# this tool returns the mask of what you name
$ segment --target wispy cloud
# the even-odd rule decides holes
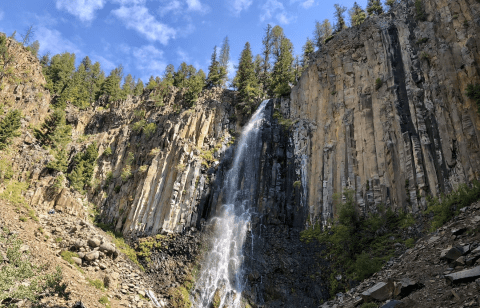
[[[190,11],[194,11],[204,13],[208,12],[209,8],[207,5],[201,3],[200,0],[186,0],[188,10]]]
[[[190,62],[190,58],[187,52],[186,52],[180,48],[177,49],[177,54],[180,61],[185,62]]]
[[[166,64],[164,58],[163,51],[156,48],[152,45],[146,45],[141,47],[134,47],[132,52],[134,59],[136,68],[142,73],[141,79],[145,82],[147,82],[150,76],[161,76],[165,70]]]
[[[170,13],[176,14],[180,13],[182,5],[180,1],[176,0],[172,0],[174,1],[169,1],[165,6],[161,6],[158,11],[161,16],[163,16]]]
[[[40,48],[39,53],[41,55],[50,52],[52,55],[62,53],[66,51],[77,54],[77,58],[81,52],[79,48],[73,43],[70,40],[63,38],[62,34],[57,30],[47,28],[43,26],[39,26],[36,30],[34,37],[38,40],[40,44]]]
[[[95,11],[103,8],[104,4],[105,4],[105,0],[56,0],[56,8],[60,10],[65,10],[71,14],[75,16],[84,22],[88,22],[93,20],[95,16]]]
[[[282,3],[277,0],[267,0],[262,7],[263,13],[260,17],[261,22],[262,22],[273,19],[274,18],[281,24],[289,24],[294,18],[288,16],[284,6]]]
[[[118,9],[112,11],[112,13],[124,23],[127,28],[135,30],[151,41],[158,41],[164,45],[168,44],[169,39],[175,38],[176,30],[156,20],[154,16],[150,14],[147,8],[143,6],[137,6],[127,7],[123,6]]]
[[[117,67],[114,62],[111,61],[100,55],[96,53],[93,53],[90,57],[93,62],[97,62],[98,61],[100,63],[103,70],[106,71],[107,76],[109,72],[110,71]]]
[[[230,6],[235,14],[240,14],[242,10],[247,10],[251,5],[253,1],[251,0],[233,0],[233,4],[232,2]]]
[[[127,5],[138,5],[145,4],[146,2],[146,0],[110,0],[114,3],[117,3],[124,6]]]
[[[309,8],[314,5],[315,1],[313,0],[307,0],[303,2],[302,1],[301,6],[306,9]]]

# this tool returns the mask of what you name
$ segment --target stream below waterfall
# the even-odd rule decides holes
[[[237,145],[231,168],[227,173],[223,185],[223,202],[217,212],[217,216],[210,221],[214,231],[211,241],[211,250],[207,253],[198,279],[195,286],[195,290],[192,302],[194,308],[211,307],[227,307],[231,308],[240,307],[242,292],[246,284],[246,280],[244,276],[244,257],[243,248],[250,226],[251,219],[255,209],[254,205],[259,175],[259,161],[261,157],[262,147],[261,131],[266,115],[265,110],[269,100],[264,100],[244,128]]]

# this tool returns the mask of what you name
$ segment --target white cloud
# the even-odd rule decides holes
[[[1,10],[0,11],[0,22],[2,20],[4,16],[4,12]]]
[[[309,8],[314,5],[314,0],[308,0],[304,1],[301,5],[302,7],[306,9]]]
[[[150,76],[161,76],[165,70],[166,64],[163,55],[163,51],[156,48],[152,45],[148,45],[137,48],[139,47],[134,47],[132,52],[136,68],[141,71],[143,75],[140,77],[144,82],[148,81]]]
[[[77,58],[80,56],[81,52],[74,43],[67,39],[63,38],[61,33],[57,30],[52,30],[43,26],[39,26],[36,30],[34,37],[40,42],[40,47],[39,54],[42,55],[49,51],[53,55],[65,52],[66,51],[77,54]]]
[[[166,45],[171,38],[175,38],[176,30],[168,26],[157,21],[155,17],[151,15],[146,7],[140,6],[127,7],[123,6],[118,9],[111,11],[115,16],[124,22],[125,26],[130,29],[133,29],[145,36],[149,41],[158,41],[163,44]]]
[[[236,14],[241,14],[239,13],[243,10],[247,10],[251,5],[253,1],[251,0],[233,0],[233,5],[231,6],[233,10]]]
[[[92,62],[98,62],[101,64],[101,68],[105,71],[107,72],[106,74],[113,69],[117,67],[113,62],[98,54],[95,53],[90,56]]]
[[[114,3],[117,3],[124,6],[127,5],[140,5],[145,3],[147,1],[145,0],[110,0]]]
[[[186,0],[187,6],[189,11],[195,11],[205,13],[209,10],[208,6],[204,5],[199,1],[201,0]]]
[[[179,60],[183,62],[188,62],[186,63],[190,62],[190,58],[187,52],[186,52],[180,48],[178,48],[177,51],[177,55],[179,56]]]
[[[288,16],[284,6],[282,3],[276,0],[267,0],[263,6],[262,5],[263,13],[260,17],[261,22],[272,19],[274,15],[275,17],[279,23],[284,24],[288,24],[294,18]]]
[[[181,12],[181,8],[182,6],[180,2],[181,1],[175,0],[171,1],[169,1],[166,6],[160,7],[159,12],[160,15],[163,16],[168,13],[172,12],[173,14],[177,14]]]
[[[65,10],[71,14],[75,16],[84,22],[88,22],[94,19],[96,10],[102,9],[105,3],[105,0],[56,0],[56,8],[60,10]]]

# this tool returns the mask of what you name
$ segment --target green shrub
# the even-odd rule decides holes
[[[113,173],[114,172],[110,171],[108,172],[107,172],[105,181],[105,185],[107,188],[110,184],[113,178]]]
[[[416,42],[416,44],[420,45],[426,43],[428,40],[429,39],[425,37],[425,38],[418,39]]]
[[[410,238],[405,241],[405,246],[408,248],[412,248],[414,246],[415,242],[416,241],[412,238]]]
[[[147,165],[142,165],[139,169],[140,172],[142,173],[146,172],[149,166]]]
[[[426,15],[423,4],[422,0],[416,0],[415,3],[416,19],[420,21],[425,21],[426,19]]]
[[[18,131],[21,125],[20,121],[22,117],[21,112],[15,109],[9,111],[5,117],[0,122],[0,150],[4,150],[11,142],[11,139],[20,135]]]
[[[105,307],[110,308],[110,303],[108,297],[104,295],[105,296],[103,296],[98,300],[99,302],[100,303],[105,306]]]
[[[146,120],[142,119],[142,120],[135,122],[132,126],[132,130],[136,132],[137,133],[138,133],[143,130],[143,129],[147,123]]]
[[[3,193],[0,194],[0,198],[1,198],[10,202],[16,205],[22,204],[27,206],[27,202],[23,195],[23,192],[27,190],[29,186],[28,183],[15,181],[14,180],[10,180],[7,184],[3,192]]]
[[[137,118],[144,118],[146,114],[146,111],[142,109],[138,109],[134,111],[134,116]]]
[[[480,84],[472,85],[474,84],[468,84],[466,90],[466,95],[471,99],[475,100],[476,103],[478,108],[478,113],[480,113]]]
[[[87,280],[91,286],[95,287],[97,289],[104,291],[105,289],[104,283],[101,280],[97,279],[94,280],[87,278]]]
[[[144,128],[144,133],[147,138],[148,138],[155,133],[156,129],[156,124],[154,123],[148,123]]]
[[[106,156],[110,156],[112,154],[112,150],[111,147],[107,147],[104,151],[104,155]]]
[[[383,82],[381,78],[377,78],[375,82],[375,89],[378,90],[380,89],[383,84]]]
[[[192,304],[190,300],[190,296],[186,288],[182,286],[175,288],[171,288],[168,293],[169,293],[171,301],[170,300],[171,305],[175,308],[189,308],[193,305]]]
[[[326,44],[327,43],[335,37],[332,35],[328,37],[327,37],[324,42]]]
[[[433,213],[433,219],[431,223],[431,229],[432,231],[440,227],[453,217],[454,215],[458,213],[460,209],[480,200],[480,182],[474,180],[470,188],[466,184],[462,184],[454,191],[447,195],[443,195],[439,198],[430,198],[426,213]]]
[[[293,183],[293,187],[297,189],[300,188],[302,183],[300,182],[302,181],[296,181]]]
[[[23,222],[26,222],[27,220],[27,218],[23,216],[19,217],[19,220]]]
[[[11,163],[5,158],[1,159],[0,160],[0,178],[2,178],[8,180],[12,178],[14,174],[13,168]]]
[[[71,183],[72,187],[82,193],[85,186],[90,184],[94,169],[96,160],[98,156],[97,144],[94,142],[87,147],[85,151],[76,155],[74,159],[75,166],[72,172],[67,176]]]
[[[382,262],[380,258],[372,258],[369,254],[364,252],[358,256],[357,256],[354,267],[356,275],[359,280],[362,280],[366,278],[371,276],[374,273],[380,270],[382,266]]]
[[[122,169],[121,176],[122,181],[126,181],[130,178],[132,174],[131,170],[131,166],[129,165],[127,165]]]

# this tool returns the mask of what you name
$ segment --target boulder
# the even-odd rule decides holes
[[[463,255],[463,248],[462,250],[456,247],[452,247],[454,248],[447,249],[442,251],[440,258],[443,259],[455,260],[459,258],[459,257]]]
[[[446,275],[445,277],[448,283],[456,283],[466,281],[474,280],[480,277],[480,266],[477,266],[477,267],[470,269]]]
[[[375,285],[371,288],[361,294],[361,296],[365,302],[371,301],[374,300],[383,301],[389,298],[393,295],[394,287],[394,283],[389,281],[388,283],[382,282],[380,282]]]
[[[103,252],[108,254],[112,254],[114,253],[116,249],[115,248],[112,244],[106,243],[102,243],[100,246],[99,250]]]
[[[95,260],[99,258],[99,252],[97,251],[93,251],[88,253],[84,256],[84,258],[85,260],[90,262]]]
[[[81,266],[82,264],[82,260],[81,258],[73,257],[72,256],[72,260],[78,265]]]
[[[88,241],[88,245],[91,247],[95,248],[100,246],[101,244],[101,243],[100,239],[96,238],[90,238]]]
[[[395,287],[394,293],[395,297],[398,297],[403,298],[407,296],[414,291],[419,289],[423,287],[423,284],[417,282],[409,278],[404,278],[397,282],[394,283]]]

